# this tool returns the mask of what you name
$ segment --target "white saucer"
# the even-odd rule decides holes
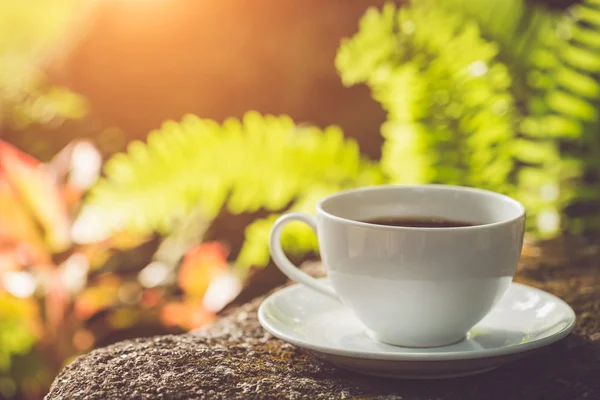
[[[466,340],[452,345],[435,348],[407,348],[392,346],[373,340],[367,335],[366,330],[353,314],[340,303],[301,285],[291,286],[276,292],[263,301],[258,312],[259,321],[264,328],[276,337],[306,350],[320,358],[333,363],[343,368],[370,375],[398,378],[417,379],[432,379],[464,376],[484,372],[529,354],[533,351],[562,339],[573,329],[575,322],[575,313],[568,304],[551,294],[522,284],[512,283],[506,294],[491,312],[471,330]]]

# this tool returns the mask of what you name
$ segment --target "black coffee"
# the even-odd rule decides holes
[[[447,219],[438,217],[403,217],[393,216],[391,217],[382,217],[374,218],[362,221],[362,222],[379,225],[406,227],[439,228],[465,227],[479,225],[474,223]]]

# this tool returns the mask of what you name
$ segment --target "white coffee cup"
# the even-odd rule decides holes
[[[316,217],[305,213],[288,213],[279,218],[272,228],[270,240],[271,255],[276,265],[291,279],[328,296],[338,299],[358,317],[373,338],[389,344],[408,347],[433,347],[447,345],[462,340],[470,329],[490,311],[510,285],[521,253],[525,222],[525,209],[519,202],[501,194],[479,189],[442,185],[383,185],[339,192],[323,199],[318,203]],[[300,271],[286,257],[281,247],[281,231],[290,221],[303,221],[317,233],[322,259],[326,267],[331,286]],[[381,217],[436,217],[477,224],[473,226],[428,228],[380,225],[360,222]]]

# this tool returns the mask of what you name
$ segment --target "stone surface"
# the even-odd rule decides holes
[[[259,326],[256,313],[261,297],[234,310],[213,325],[198,332],[177,336],[168,336],[131,340],[93,351],[76,359],[58,375],[46,399],[96,399],[119,398],[137,399],[264,398],[314,399],[375,398],[411,400],[528,399],[600,399],[600,241],[593,243],[579,237],[526,247],[516,280],[555,293],[574,307],[578,318],[575,332],[566,339],[532,356],[485,374],[466,378],[435,381],[407,381],[372,378],[345,371],[323,362],[287,344],[273,338]]]

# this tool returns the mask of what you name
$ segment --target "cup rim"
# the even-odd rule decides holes
[[[464,186],[439,184],[384,184],[382,185],[374,185],[344,190],[335,193],[325,197],[318,202],[316,206],[317,212],[324,215],[329,218],[352,225],[374,229],[380,229],[400,231],[418,231],[422,232],[431,231],[440,231],[449,232],[458,230],[467,231],[482,229],[510,224],[522,218],[526,215],[525,207],[518,201],[506,195],[488,190]],[[456,191],[471,192],[493,196],[503,201],[510,203],[515,206],[519,211],[518,215],[514,217],[500,221],[469,226],[449,227],[419,227],[397,226],[383,225],[368,223],[338,216],[326,211],[323,207],[324,203],[333,199],[357,193],[372,191],[392,189],[416,189],[418,188],[433,188],[452,191]]]

